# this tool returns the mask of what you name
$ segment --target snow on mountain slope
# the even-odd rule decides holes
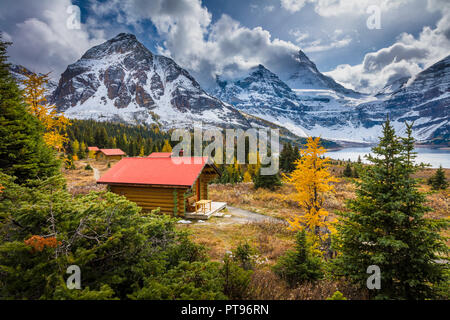
[[[358,106],[362,110],[371,110],[371,115],[374,120],[380,121],[389,113],[390,117],[400,122],[408,121],[410,122],[414,121],[414,133],[417,138],[421,140],[432,140],[436,139],[449,141],[450,137],[450,55],[410,79],[407,84],[395,91],[389,96],[383,100]]]
[[[449,131],[450,79],[449,56],[411,79],[398,79],[387,85],[382,93],[372,96],[345,90],[320,76],[314,64],[305,55],[300,55],[303,64],[304,78],[299,70],[295,73],[297,82],[290,81],[291,85],[302,87],[290,90],[287,84],[282,81],[274,74],[262,66],[250,70],[248,77],[227,82],[218,80],[215,94],[222,100],[234,105],[238,109],[285,127],[300,136],[311,135],[334,140],[375,143],[381,134],[381,127],[388,114],[394,126],[400,134],[404,134],[404,121],[414,121],[414,136],[421,141],[436,139],[447,142],[450,137]],[[283,90],[268,90],[268,88],[283,88]]]
[[[300,50],[296,58],[297,64],[296,69],[290,74],[281,78],[291,89],[314,89],[331,90],[342,95],[349,95],[357,98],[360,94],[350,89],[344,87],[336,82],[330,77],[323,74],[318,70],[316,65]]]
[[[89,50],[75,63],[69,66],[62,75],[58,85],[52,96],[51,101],[70,118],[121,121],[132,123],[161,123],[165,128],[184,127],[192,127],[193,122],[202,121],[205,125],[227,127],[250,127],[249,123],[238,111],[206,93],[189,73],[177,65],[172,59],[153,54],[137,40],[133,34],[120,34],[114,38]]]
[[[264,66],[260,65],[249,70],[248,75],[242,78],[227,81],[217,78],[217,86],[214,93],[220,99],[233,105],[241,111],[261,118],[286,128],[297,135],[304,137],[312,134],[326,138],[335,139],[336,135],[331,133],[336,126],[347,126],[356,120],[352,109],[361,103],[373,100],[375,98],[359,94],[346,96],[331,89],[292,89]],[[341,135],[339,139],[347,140],[351,137],[355,137],[353,132],[352,135]],[[326,128],[330,128],[330,134],[324,135]],[[362,139],[358,134],[358,140]]]

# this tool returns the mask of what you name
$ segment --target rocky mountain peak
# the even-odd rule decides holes
[[[76,62],[70,65],[61,76],[58,86],[52,96],[52,102],[69,117],[83,119],[94,119],[140,123],[159,123],[169,128],[175,125],[184,126],[191,126],[194,121],[202,121],[206,124],[217,125],[228,127],[248,127],[249,123],[237,110],[208,95],[188,72],[171,59],[160,55],[154,55],[132,34],[121,33],[115,37],[90,49]]]
[[[313,89],[332,90],[339,94],[344,95],[358,96],[358,93],[350,89],[344,87],[333,80],[332,78],[325,75],[320,72],[314,62],[309,59],[304,52],[300,50],[296,56],[297,65],[296,69],[290,74],[284,77],[283,79],[290,88],[295,89]]]
[[[117,54],[133,53],[135,56],[138,55],[150,57],[152,56],[152,53],[141,43],[137,40],[136,35],[125,33],[120,33],[115,37],[103,43],[88,50],[82,57],[82,59],[101,59],[107,56]]]

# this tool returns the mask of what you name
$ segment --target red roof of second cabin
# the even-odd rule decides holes
[[[170,158],[172,155],[172,153],[168,152],[155,152],[151,153],[148,157],[149,158]]]
[[[108,156],[125,155],[125,151],[124,153],[121,149],[99,149],[101,150],[99,151]]]
[[[94,147],[88,147],[88,150],[91,151],[97,151],[101,150],[97,147],[93,146]]]
[[[100,178],[96,183],[105,184],[125,184],[148,185],[183,186],[189,187],[193,185],[204,168],[208,163],[208,157],[193,157],[189,158],[191,163],[177,163],[176,159],[183,159],[181,158],[124,158],[115,165]]]

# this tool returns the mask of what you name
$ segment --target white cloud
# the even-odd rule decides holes
[[[289,34],[295,37],[295,42],[299,44],[310,37],[310,34],[307,32],[303,32],[298,29],[293,29],[289,31]]]
[[[70,16],[67,12],[68,6],[72,5],[70,0],[53,1],[49,0],[34,1],[16,0],[0,1],[0,22],[1,30],[5,32],[14,44],[7,50],[14,63],[21,64],[37,72],[52,72],[51,76],[55,79],[59,79],[59,74],[64,71],[67,65],[79,59],[84,52],[92,46],[103,41],[102,33],[93,26],[81,25],[81,29],[68,29],[67,20]]]
[[[293,29],[288,32],[291,36],[295,37],[295,42],[300,46],[303,51],[308,53],[315,52],[319,52],[346,47],[352,42],[352,38],[348,35],[343,35],[343,31],[340,29],[335,30],[326,40],[320,39],[315,40],[311,40],[311,35],[307,32],[303,32],[298,29]]]
[[[325,73],[347,87],[366,92],[376,92],[383,88],[388,81],[398,79],[406,76],[410,77],[416,74],[450,54],[450,11],[449,6],[443,5],[443,1],[435,1],[433,0],[429,2],[428,10],[440,10],[443,15],[437,24],[436,28],[424,27],[421,32],[417,37],[407,33],[402,33],[394,44],[388,47],[372,52],[366,54],[361,64],[355,65],[340,65],[335,70]]]
[[[158,0],[152,1],[128,0],[110,2],[108,12],[118,12],[122,19],[131,24],[137,24],[148,19],[156,26],[158,32],[164,40],[163,47],[159,47],[159,53],[171,56],[177,63],[193,72],[203,84],[211,84],[215,75],[223,73],[230,75],[241,72],[260,63],[279,73],[290,71],[296,62],[294,57],[300,49],[296,45],[290,42],[272,38],[270,32],[260,27],[251,28],[243,27],[239,22],[226,15],[222,15],[214,24],[206,7],[203,7],[200,0]]]
[[[311,3],[318,14],[325,17],[336,16],[347,14],[366,14],[367,8],[374,5],[379,7],[381,11],[387,11],[391,9],[396,8],[412,0],[281,0],[281,6],[288,11],[294,13],[300,11],[307,3]],[[439,2],[444,0],[435,0]]]
[[[342,48],[348,46],[352,41],[351,37],[349,36],[345,36],[344,38],[340,39],[336,39],[329,42],[324,43],[322,40],[318,40],[308,43],[303,46],[302,47],[303,51],[307,53],[318,52],[329,51],[327,50]]]
[[[367,9],[371,6],[378,6],[381,11],[387,11],[391,9],[396,8],[410,1],[411,0],[313,0],[311,1],[315,6],[315,10],[319,15],[324,16],[335,16],[347,14],[366,14]]]
[[[281,0],[281,7],[290,12],[294,13],[300,11],[305,5],[307,1],[311,1],[309,0]]]

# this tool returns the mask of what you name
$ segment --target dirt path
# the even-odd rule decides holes
[[[223,217],[219,217],[215,218],[205,221],[205,223],[209,223],[217,225],[243,224],[255,222],[268,222],[279,223],[285,221],[257,213],[242,209],[230,206],[227,206],[227,212],[224,212]]]
[[[93,168],[93,172],[94,178],[96,181],[100,179],[100,172],[97,168],[91,167]]]

